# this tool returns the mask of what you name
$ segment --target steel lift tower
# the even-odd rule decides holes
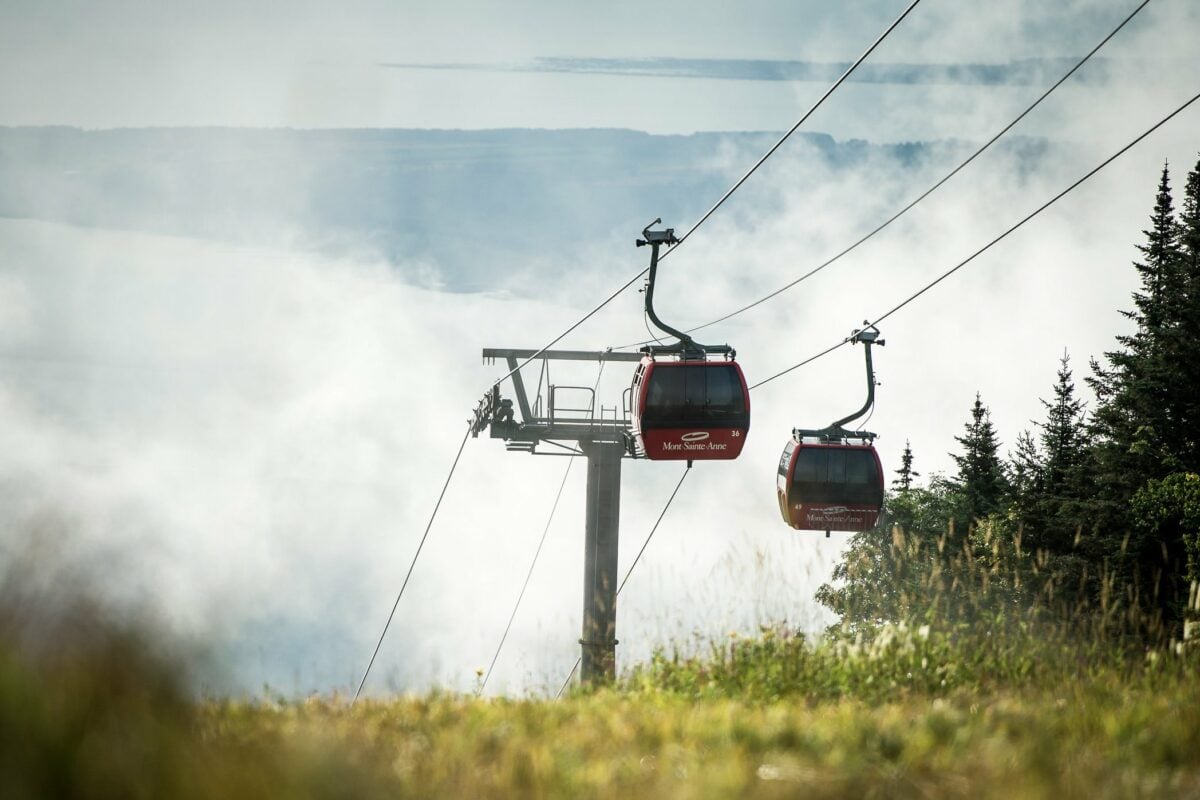
[[[474,437],[488,429],[492,438],[505,439],[507,450],[547,455],[584,455],[587,459],[587,473],[584,595],[581,646],[581,680],[589,684],[615,677],[617,566],[621,459],[647,456],[633,423],[645,411],[640,404],[634,409],[633,385],[623,393],[621,404],[597,409],[594,387],[553,385],[549,380],[549,362],[558,360],[581,361],[603,365],[608,361],[642,363],[660,353],[680,360],[674,368],[680,377],[697,361],[704,366],[709,353],[720,353],[732,360],[734,350],[726,345],[700,346],[685,333],[663,323],[653,311],[653,293],[660,248],[679,244],[672,229],[650,231],[660,220],[653,221],[636,241],[638,247],[648,246],[652,249],[645,294],[645,310],[648,318],[668,336],[678,338],[678,344],[643,347],[640,353],[604,351],[529,350],[484,348],[485,363],[505,358],[517,402],[501,397],[499,382],[492,386],[475,409],[470,431]],[[534,402],[530,402],[519,366],[540,359],[541,372]],[[682,434],[691,442],[710,437],[708,430]],[[747,416],[749,403],[740,369],[738,378]],[[707,412],[711,404],[703,389],[697,405]],[[672,401],[684,407],[698,402],[689,395]],[[696,424],[690,418],[683,421],[688,426]],[[539,451],[541,444],[554,449]],[[748,427],[748,415],[741,427]],[[698,383],[707,387],[707,378]]]
[[[707,386],[721,382],[708,376],[695,381],[700,390],[688,389],[686,378],[692,368],[730,379],[726,366],[707,363],[709,353],[722,354],[732,361],[733,347],[697,344],[686,333],[665,324],[654,312],[654,282],[660,247],[679,245],[673,230],[650,230],[661,218],[647,225],[635,245],[651,247],[646,292],[646,317],[678,343],[643,346],[641,353],[576,350],[527,350],[484,348],[484,362],[506,361],[517,401],[500,397],[500,383],[494,384],[479,403],[469,429],[473,436],[489,430],[493,439],[503,439],[508,450],[556,456],[580,455],[588,458],[588,485],[584,543],[583,588],[582,681],[586,684],[614,678],[617,665],[617,545],[620,510],[620,466],[621,458],[679,459],[674,452],[664,458],[661,451],[646,452],[646,405],[642,396],[656,386],[652,376],[655,353],[677,360],[666,372],[676,374],[676,397],[666,398],[672,390],[664,389],[658,407],[680,407],[700,415],[707,424],[685,416],[670,420],[683,426],[685,445],[692,445],[735,425],[733,421],[714,422],[704,415],[727,413],[729,404],[738,404],[743,418],[730,436],[741,437],[749,426],[749,400],[740,368],[735,367],[738,390],[720,402],[709,398]],[[596,407],[595,388],[587,386],[559,386],[550,383],[550,361],[585,361],[604,365],[608,360],[642,363],[635,377],[646,381],[634,398],[636,379],[613,408]],[[534,403],[530,404],[520,367],[534,359],[542,362]],[[709,447],[716,455],[682,455],[690,467],[692,458],[736,458],[744,439],[739,437],[736,450],[725,445]],[[538,451],[542,444],[552,449]]]
[[[484,348],[485,364],[504,359],[511,373],[516,402],[501,396],[499,383],[490,388],[476,408],[471,423],[472,437],[490,429],[490,437],[504,440],[509,451],[543,455],[584,455],[587,459],[587,482],[585,520],[585,562],[581,648],[581,680],[588,685],[615,677],[616,605],[621,468],[622,458],[635,456],[628,415],[627,393],[623,407],[597,408],[594,387],[549,384],[549,362],[559,360],[593,362],[640,362],[640,353]],[[533,404],[529,397],[517,362],[535,357],[541,361],[541,377],[546,380],[546,391],[543,397],[541,379]]]

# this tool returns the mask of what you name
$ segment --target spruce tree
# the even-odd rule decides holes
[[[1135,309],[1121,313],[1138,324],[1134,334],[1116,336],[1121,349],[1106,353],[1108,368],[1092,360],[1093,375],[1086,379],[1097,396],[1097,407],[1091,422],[1091,434],[1097,443],[1094,452],[1094,475],[1105,510],[1099,517],[1105,526],[1127,527],[1125,510],[1135,491],[1147,480],[1164,477],[1178,467],[1178,453],[1172,453],[1171,442],[1177,438],[1181,395],[1175,370],[1179,348],[1175,334],[1181,325],[1180,300],[1184,293],[1179,269],[1178,230],[1174,217],[1168,168],[1163,167],[1149,229],[1144,231],[1146,244],[1137,246],[1144,259],[1133,264],[1141,279],[1141,289],[1133,294]],[[1188,396],[1194,392],[1193,387],[1186,387]],[[1124,533],[1112,532],[1120,540]]]
[[[1002,464],[998,454],[999,443],[988,411],[978,392],[971,413],[971,421],[965,424],[964,436],[955,437],[963,449],[961,454],[950,454],[958,467],[953,483],[960,493],[962,518],[957,522],[971,524],[1001,510],[1007,493],[1007,482]]]
[[[1183,306],[1174,349],[1180,354],[1177,364],[1178,382],[1181,387],[1180,410],[1179,415],[1181,459],[1190,471],[1200,471],[1200,390],[1200,361],[1190,354],[1200,333],[1200,160],[1194,169],[1188,174],[1179,217],[1178,238],[1179,273],[1183,289]]]
[[[1089,445],[1085,420],[1084,403],[1076,397],[1069,356],[1064,352],[1058,372],[1052,401],[1041,400],[1047,411],[1046,421],[1041,425],[1040,442],[1043,458],[1038,515],[1045,529],[1044,543],[1061,552],[1065,549],[1065,541],[1073,541],[1076,527],[1080,524],[1081,506],[1087,493],[1083,485],[1083,472]]]
[[[1052,401],[1040,400],[1047,411],[1047,420],[1041,427],[1041,446],[1046,455],[1045,464],[1046,490],[1052,493],[1061,492],[1069,482],[1071,473],[1081,460],[1086,446],[1086,435],[1084,423],[1084,403],[1076,397],[1069,355],[1064,352],[1058,372]]]
[[[898,477],[892,481],[892,486],[902,494],[907,493],[912,487],[913,479],[921,475],[913,469],[913,454],[911,450],[910,442],[906,440],[905,447],[901,457],[901,465],[900,469],[895,471]]]
[[[1152,229],[1143,231],[1148,243],[1137,246],[1144,258],[1143,262],[1134,264],[1143,280],[1143,293],[1135,294],[1136,312],[1125,312],[1128,317],[1136,319],[1150,337],[1148,342],[1153,343],[1155,334],[1171,322],[1170,313],[1178,286],[1175,281],[1178,264],[1178,230],[1174,216],[1173,201],[1170,184],[1169,165],[1164,163],[1151,220]]]
[[[1200,159],[1188,176],[1179,217],[1178,246],[1181,258],[1181,269],[1188,283],[1189,300],[1194,302],[1196,298],[1194,291],[1196,282],[1200,277]]]
[[[1035,441],[1029,430],[1024,430],[1018,435],[1014,452],[1010,454],[1008,461],[1008,474],[1013,513],[1018,523],[1026,533],[1040,531],[1043,523],[1038,516],[1044,494],[1043,487],[1043,469],[1042,458]]]
[[[1177,530],[1147,525],[1130,511],[1134,500],[1143,488],[1178,473],[1200,469],[1200,418],[1195,397],[1200,369],[1192,364],[1200,310],[1200,293],[1187,261],[1187,224],[1175,220],[1168,169],[1164,166],[1144,244],[1137,247],[1143,259],[1135,263],[1142,285],[1133,295],[1134,309],[1123,314],[1137,324],[1135,333],[1116,337],[1121,349],[1107,354],[1108,368],[1093,363],[1093,376],[1088,379],[1098,399],[1089,430],[1093,439],[1090,478],[1094,484],[1092,526],[1089,554],[1094,563],[1102,559],[1140,602],[1155,607],[1169,624],[1176,619],[1185,559],[1184,542]],[[1184,218],[1194,217],[1194,202],[1185,199]]]

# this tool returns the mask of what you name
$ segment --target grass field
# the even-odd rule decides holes
[[[0,792],[7,800],[50,797],[743,797],[1200,797],[1200,657],[1180,642],[1157,648],[1077,639],[1045,625],[885,626],[867,637],[810,640],[768,628],[760,636],[715,642],[705,655],[684,658],[667,651],[627,673],[615,687],[556,698],[486,699],[439,693],[349,704],[344,698],[240,701],[190,698],[174,659],[156,654],[144,636],[84,612],[50,626],[9,613],[0,616]]]

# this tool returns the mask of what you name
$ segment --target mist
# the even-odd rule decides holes
[[[505,294],[441,291],[412,285],[409,271],[388,261],[33,221],[0,221],[4,358],[0,426],[7,548],[50,527],[66,531],[58,557],[92,570],[110,603],[157,609],[176,633],[210,644],[217,667],[203,678],[218,691],[345,691],[356,685],[465,431],[469,410],[504,369],[480,363],[481,347],[537,347],[584,314],[601,288],[644,268],[642,251],[590,241],[585,252],[608,267],[548,302]],[[1111,347],[1135,279],[1128,262],[1151,201],[1162,149],[1122,162],[883,326],[888,345],[877,353],[878,406],[869,422],[890,471],[907,439],[923,474],[944,470],[976,390],[982,393],[1005,444],[1037,418],[1064,348],[1072,354],[1079,379],[1088,357]],[[620,663],[646,658],[652,648],[780,623],[815,632],[833,620],[812,599],[847,539],[792,531],[777,518],[773,469],[791,426],[819,426],[859,406],[865,390],[860,349],[847,347],[753,392],[754,423],[740,461],[696,465],[620,599]],[[487,437],[469,441],[368,685],[374,692],[440,685],[469,690],[494,650],[570,459],[511,454]],[[815,144],[802,143],[662,265],[658,312],[673,324],[691,326],[757,298],[837,252],[962,155],[950,145],[913,164],[874,150],[852,167],[828,163]],[[1070,181],[1076,166],[1036,146],[1012,148],[850,256],[770,303],[705,332],[700,340],[732,343],[752,384],[822,349],[967,255]],[[533,579],[488,692],[555,691],[576,656],[581,602],[584,464],[574,464]],[[627,461],[623,473],[621,570],[626,570],[682,472],[682,465]],[[630,290],[559,346],[595,350],[642,340],[641,296]],[[620,367],[555,363],[549,380],[560,385],[598,385],[600,404],[615,407],[630,377]],[[728,141],[710,154],[717,174],[745,161],[749,146]],[[1186,134],[1166,141],[1186,164]]]
[[[222,693],[352,691],[359,681],[480,396],[507,370],[480,362],[481,347],[541,347],[648,264],[631,242],[656,215],[682,233],[720,196],[821,91],[814,84],[730,82],[601,76],[414,75],[343,60],[336,36],[327,69],[301,65],[291,38],[241,85],[232,78],[243,59],[192,82],[200,45],[152,79],[146,98],[186,85],[174,103],[148,110],[136,91],[114,106],[57,71],[58,91],[31,101],[29,84],[0,84],[2,119],[13,124],[406,125],[423,131],[89,130],[14,128],[0,134],[0,522],[0,554],[37,550],[83,574],[113,608],[152,610],[171,633],[207,646],[203,688]],[[1197,157],[1198,112],[1192,108],[1072,194],[881,326],[888,346],[876,351],[877,406],[870,420],[886,470],[896,470],[906,440],[924,477],[951,470],[950,453],[979,391],[1006,448],[1042,414],[1061,355],[1069,352],[1081,394],[1088,364],[1126,331],[1137,249],[1165,160],[1178,188]],[[731,344],[754,384],[836,343],[984,245],[1197,91],[1161,65],[1189,57],[1196,9],[1163,2],[1112,45],[1103,77],[1064,87],[1004,142],[874,240],[778,298],[697,335],[700,341]],[[844,248],[938,179],[1041,92],[1038,86],[850,85],[661,266],[657,313],[679,328],[701,324],[776,290]],[[794,532],[779,519],[774,490],[776,460],[793,427],[819,427],[861,406],[865,390],[861,349],[848,346],[753,391],[750,437],[738,462],[696,464],[619,600],[620,667],[674,642],[683,646],[776,622],[815,633],[834,620],[812,598],[837,561],[847,536]],[[469,440],[367,685],[367,692],[473,688],[496,646],[570,460],[511,453],[486,436]],[[488,693],[556,692],[578,654],[583,572],[583,463],[575,463]],[[1093,45],[1119,18],[1115,3],[1079,3],[1050,12],[1028,2],[994,9],[989,25],[948,24],[945,6],[890,44],[884,60],[983,61],[1060,56]],[[619,569],[627,569],[683,471],[682,464],[624,462]],[[559,344],[597,351],[648,339],[636,285]],[[551,382],[598,387],[599,403],[617,407],[630,376],[621,366],[553,363]],[[805,29],[812,60],[842,59],[850,38],[826,12]],[[547,55],[537,40],[496,37],[506,61]],[[784,59],[795,24],[764,33],[763,57]],[[675,57],[746,57],[700,36]],[[455,127],[605,127],[604,131],[437,131]],[[878,32],[880,5],[854,10],[856,33]],[[401,60],[376,38],[369,53],[378,62]],[[456,60],[432,42],[411,57]],[[229,44],[233,52],[252,50],[253,28]],[[666,131],[743,130],[686,137],[647,134]],[[201,25],[184,39],[204,43],[214,33]],[[19,29],[31,35],[49,24],[41,17]],[[624,44],[610,57],[640,56]]]

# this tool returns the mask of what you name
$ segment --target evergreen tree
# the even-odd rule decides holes
[[[1087,442],[1084,420],[1084,403],[1076,397],[1069,355],[1064,352],[1058,372],[1052,401],[1040,400],[1047,411],[1047,420],[1041,427],[1041,444],[1045,457],[1045,488],[1048,493],[1062,493],[1070,484],[1072,474],[1083,458]]]
[[[1200,392],[1195,391],[1200,385],[1200,360],[1192,357],[1189,351],[1195,347],[1195,339],[1200,333],[1200,160],[1188,175],[1181,207],[1178,232],[1179,272],[1183,287],[1183,308],[1174,348],[1180,353],[1178,381],[1183,390],[1179,419],[1183,460],[1193,472],[1200,466]]]
[[[883,518],[887,527],[898,526],[901,530],[914,533],[918,507],[920,503],[913,480],[921,475],[913,469],[913,456],[910,443],[907,439],[901,458],[901,467],[894,472],[898,477],[892,481],[892,487],[896,491],[885,498]]]
[[[1138,246],[1144,260],[1134,264],[1141,279],[1141,289],[1133,294],[1135,310],[1121,312],[1138,324],[1135,333],[1115,337],[1122,349],[1106,353],[1107,369],[1092,360],[1093,375],[1087,379],[1097,398],[1097,407],[1091,422],[1091,434],[1096,441],[1094,452],[1094,477],[1104,506],[1098,520],[1104,525],[1126,528],[1128,521],[1124,512],[1131,497],[1145,480],[1164,477],[1179,467],[1178,454],[1170,452],[1170,438],[1177,435],[1175,420],[1179,410],[1170,406],[1179,399],[1171,356],[1178,349],[1170,332],[1180,324],[1178,299],[1184,294],[1179,271],[1178,228],[1174,219],[1168,168],[1163,168],[1149,230],[1143,231],[1148,243]]]
[[[1042,467],[1038,515],[1045,534],[1041,543],[1059,552],[1065,551],[1068,542],[1073,542],[1076,529],[1081,522],[1082,504],[1088,493],[1083,484],[1083,472],[1088,453],[1089,442],[1085,420],[1084,402],[1076,397],[1069,356],[1064,352],[1058,372],[1052,401],[1041,400],[1047,411],[1046,421],[1041,425],[1040,444],[1044,459]]]
[[[1164,165],[1151,218],[1152,229],[1143,232],[1147,237],[1147,244],[1137,246],[1144,258],[1143,262],[1134,264],[1143,281],[1143,292],[1134,296],[1137,307],[1136,312],[1125,312],[1126,316],[1136,320],[1149,336],[1147,341],[1152,344],[1156,333],[1171,322],[1170,313],[1178,286],[1175,280],[1178,269],[1178,230],[1174,215],[1168,163]]]
[[[1035,441],[1028,429],[1017,436],[1015,451],[1009,456],[1008,471],[1013,515],[1020,526],[1027,531],[1041,530],[1042,525],[1038,513],[1043,495],[1043,469],[1042,458]]]
[[[1090,479],[1094,483],[1092,529],[1089,555],[1092,561],[1108,564],[1139,601],[1156,607],[1168,624],[1177,620],[1186,558],[1184,541],[1176,527],[1145,525],[1130,510],[1141,489],[1175,474],[1200,470],[1200,418],[1195,397],[1200,367],[1194,367],[1193,349],[1200,317],[1200,293],[1187,265],[1187,224],[1175,221],[1168,169],[1163,167],[1145,244],[1138,247],[1143,259],[1135,265],[1141,280],[1141,289],[1133,294],[1134,310],[1123,313],[1138,325],[1134,334],[1116,337],[1121,349],[1107,354],[1107,369],[1093,362],[1093,376],[1088,379],[1098,398],[1090,429],[1093,439]],[[1184,218],[1194,217],[1194,202],[1185,199]]]
[[[1188,283],[1189,301],[1195,301],[1196,297],[1194,293],[1195,283],[1200,275],[1200,160],[1195,168],[1189,173],[1185,187],[1184,197],[1181,206],[1178,234],[1178,247],[1182,261],[1181,268]]]
[[[1004,469],[998,454],[999,444],[988,410],[977,393],[971,413],[971,421],[965,424],[964,436],[955,437],[963,449],[961,454],[950,454],[957,466],[957,474],[952,483],[961,493],[961,518],[956,521],[964,528],[975,522],[1001,510],[1008,490]]]
[[[913,460],[913,454],[911,450],[910,442],[906,440],[905,447],[901,457],[901,468],[894,473],[899,476],[893,480],[892,485],[895,488],[901,493],[907,493],[912,487],[913,479],[921,475],[912,468]]]
[[[1088,572],[1086,558],[1080,548],[1080,520],[1088,499],[1083,476],[1088,457],[1088,446],[1082,401],[1076,398],[1068,356],[1064,353],[1057,374],[1052,400],[1040,400],[1047,411],[1045,421],[1035,423],[1039,431],[1036,437],[1027,430],[1018,437],[1015,452],[1010,455],[1008,467],[1010,494],[1009,516],[1016,523],[1023,550],[1034,557],[1037,568],[1023,576],[1022,582],[1043,600],[1048,596],[1047,587],[1053,582],[1057,587],[1054,593],[1061,601],[1074,602],[1088,596],[1085,584],[1083,598],[1078,594]],[[1089,571],[1094,576],[1102,570],[1095,568]]]

